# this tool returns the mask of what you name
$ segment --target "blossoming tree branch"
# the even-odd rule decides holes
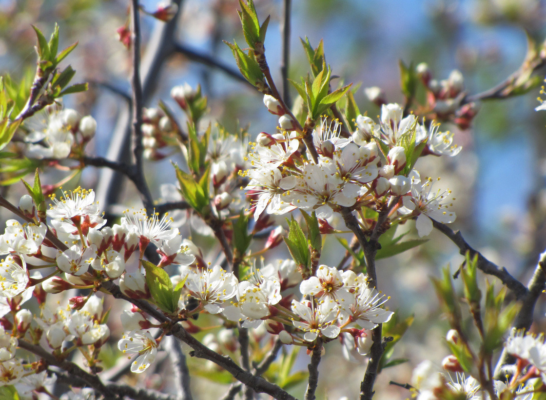
[[[132,162],[112,160],[91,155],[87,148],[98,127],[95,119],[63,106],[62,97],[87,90],[87,84],[71,84],[75,70],[60,66],[77,44],[59,51],[59,29],[55,27],[49,40],[36,28],[37,68],[31,85],[4,78],[0,83],[0,142],[3,173],[11,174],[10,184],[24,185],[28,192],[15,204],[0,196],[0,206],[12,214],[0,238],[0,387],[1,398],[25,399],[58,398],[52,387],[63,382],[71,387],[60,399],[192,399],[190,376],[185,349],[202,364],[209,362],[227,384],[226,397],[296,399],[290,388],[306,381],[305,399],[325,398],[319,392],[321,359],[332,349],[332,342],[340,342],[347,362],[368,362],[359,386],[360,399],[367,400],[384,390],[375,380],[381,371],[406,361],[392,356],[394,347],[412,323],[391,311],[376,272],[376,261],[424,244],[435,229],[455,244],[465,258],[455,282],[448,268],[432,282],[451,328],[445,335],[449,350],[440,367],[425,359],[415,368],[411,382],[392,382],[419,399],[542,399],[546,394],[546,346],[542,336],[529,335],[534,308],[545,285],[546,254],[541,256],[530,284],[522,283],[478,252],[450,225],[457,221],[453,206],[458,196],[436,176],[425,176],[415,167],[421,158],[455,157],[463,150],[447,127],[468,128],[479,111],[479,100],[502,99],[525,93],[537,85],[533,72],[544,65],[545,49],[530,40],[528,56],[520,70],[496,89],[472,95],[465,91],[462,74],[454,70],[446,80],[436,80],[427,66],[400,63],[403,104],[387,103],[379,88],[366,89],[367,94],[382,110],[376,119],[359,110],[352,85],[339,85],[327,60],[322,42],[315,47],[306,39],[301,42],[309,63],[309,74],[298,79],[284,75],[282,85],[273,79],[264,44],[270,18],[261,19],[252,0],[241,0],[239,14],[246,44],[228,43],[241,73],[216,65],[261,92],[265,108],[279,119],[275,132],[261,132],[260,126],[234,133],[204,123],[208,103],[199,86],[173,86],[171,95],[187,118],[185,126],[162,101],[157,108],[144,108],[140,64],[140,19],[143,13],[171,24],[178,11],[177,2],[148,11],[131,1],[131,22],[118,32],[132,53]],[[128,178],[141,196],[143,209],[128,208],[108,220],[103,212],[111,205],[99,203],[92,188],[62,189],[87,166],[111,169]],[[168,350],[178,387],[176,394],[122,384],[104,367],[104,348],[113,341],[125,362],[121,373],[149,374],[162,347]],[[181,153],[186,165],[173,164],[178,183],[161,186],[161,193],[152,193],[144,175],[143,160],[155,161]],[[347,249],[336,265],[324,265],[320,257],[326,241],[337,240]],[[213,245],[199,247],[180,232],[190,221],[194,229],[215,239]],[[119,338],[111,337],[113,299],[124,307],[117,319],[125,333]],[[41,185],[41,175],[56,169],[66,176],[53,185]],[[396,230],[402,224],[414,226],[419,239],[405,240]],[[293,371],[299,349],[307,353],[308,371]],[[268,254],[280,245],[287,249],[287,257],[272,261]],[[464,314],[470,316],[474,326],[471,336],[463,325]],[[418,86],[426,91],[425,104],[415,99]],[[289,83],[298,94],[293,100],[286,91]],[[200,334],[221,325],[219,334]],[[486,287],[482,282],[485,274],[494,277]],[[350,243],[339,236],[345,233],[353,234]],[[279,223],[278,215],[286,217],[285,229]]]

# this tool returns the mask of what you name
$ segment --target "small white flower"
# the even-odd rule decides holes
[[[156,357],[158,344],[149,331],[134,331],[123,335],[122,339],[118,343],[118,347],[124,354],[128,353],[133,356],[137,357],[131,365],[131,372],[136,373],[142,373],[149,367]]]
[[[217,314],[223,310],[223,302],[230,299],[236,295],[238,284],[237,278],[230,272],[226,272],[219,266],[215,266],[211,269],[203,270],[199,270],[189,273],[186,283],[186,287],[190,295],[203,303],[205,310],[212,314]]]
[[[323,301],[339,303],[349,302],[352,300],[352,296],[344,286],[344,284],[341,273],[337,268],[324,265],[320,265],[316,272],[316,276],[312,276],[308,279],[303,281],[300,285],[300,291],[304,296],[308,295],[316,297],[319,301]]]
[[[20,380],[15,386],[17,390],[19,396],[21,400],[33,400],[34,398],[35,391],[43,388],[52,386],[56,380],[56,375],[54,374],[49,378],[46,371],[43,372],[27,375]]]
[[[178,234],[171,239],[164,241],[160,249],[160,253],[162,257],[160,265],[164,266],[172,264],[177,264],[183,266],[188,266],[195,262],[195,256],[191,254],[189,247],[184,246],[182,235]]]
[[[38,225],[31,223],[22,225],[17,220],[8,220],[6,223],[6,228],[4,234],[0,236],[0,255],[3,255],[13,253],[24,255],[31,255],[38,252],[47,231],[46,225],[42,223]]]
[[[16,384],[23,376],[25,372],[22,362],[19,360],[14,358],[6,361],[0,362],[0,386],[11,385]]]
[[[4,328],[0,326],[0,362],[4,362],[11,359],[15,356],[16,349],[18,345],[18,341],[16,337],[12,337],[10,333],[5,331]]]
[[[96,251],[94,247],[88,247],[83,250],[77,245],[74,245],[57,256],[56,261],[59,268],[66,273],[78,276],[86,273],[90,265],[95,261],[96,255]]]
[[[292,304],[292,310],[296,315],[300,317],[301,321],[293,320],[294,327],[304,332],[304,340],[310,342],[314,341],[318,336],[320,334],[328,338],[333,339],[337,337],[340,332],[340,328],[334,324],[338,313],[335,303],[330,302],[326,302],[318,306],[314,306],[313,302],[305,301],[300,302],[293,299]]]
[[[124,211],[124,216],[121,220],[122,226],[127,229],[128,232],[134,232],[140,237],[141,243],[146,244],[146,245],[151,242],[160,247],[162,241],[171,239],[178,235],[178,229],[174,228],[171,228],[171,220],[167,213],[159,220],[158,213],[154,213],[151,217],[147,217],[146,210],[142,209],[143,210],[128,210]]]
[[[465,377],[465,375],[457,372],[455,380],[452,380],[446,384],[456,392],[466,395],[467,398],[470,399],[480,390],[480,385],[476,379],[471,376]]]
[[[27,287],[30,281],[28,273],[26,269],[26,264],[23,258],[19,258],[21,265],[11,256],[9,256],[0,262],[0,297],[5,297],[10,299],[22,293]]]
[[[110,333],[106,325],[100,325],[92,319],[93,315],[88,312],[80,310],[73,313],[65,323],[65,326],[71,336],[80,341],[81,343],[86,345],[94,343]]]
[[[57,199],[54,194],[50,196],[53,204],[46,214],[51,218],[85,228],[101,228],[106,222],[100,214],[101,212],[98,206],[98,202],[95,202],[95,194],[93,190],[86,190],[79,187],[72,192],[64,191],[61,199]],[[87,230],[82,229],[84,234],[87,234]]]
[[[411,195],[402,197],[404,207],[399,208],[399,213],[406,215],[417,215],[416,226],[417,230],[420,237],[426,236],[430,234],[433,228],[431,218],[443,223],[450,223],[454,222],[456,218],[456,214],[449,209],[453,206],[452,201],[456,199],[452,196],[450,189],[441,193],[440,189],[436,192],[432,192],[432,188],[433,184],[431,178],[422,183],[418,172],[414,170],[409,173],[409,177],[411,181]]]
[[[256,222],[264,210],[269,214],[282,214],[291,211],[295,208],[289,202],[283,201],[282,197],[286,190],[292,188],[292,184],[286,184],[286,182],[293,182],[290,180],[283,180],[283,176],[278,168],[275,167],[271,168],[262,168],[249,171],[248,175],[251,179],[245,190],[252,190],[258,194],[258,199],[254,215]]]
[[[454,134],[448,131],[442,132],[439,131],[439,124],[433,123],[429,129],[427,145],[431,153],[438,155],[445,155],[453,157],[460,153],[463,147],[454,144]]]
[[[374,289],[373,290],[363,285],[354,292],[350,294],[352,296],[352,300],[340,304],[342,316],[340,316],[340,322],[348,317],[362,328],[370,330],[375,328],[379,324],[388,322],[394,313],[390,311],[380,308],[388,299]]]

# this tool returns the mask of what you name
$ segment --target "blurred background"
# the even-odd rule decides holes
[[[297,80],[310,70],[299,39],[307,36],[314,47],[323,39],[326,59],[340,80],[363,84],[354,96],[361,110],[374,118],[381,110],[367,99],[362,89],[377,85],[385,91],[387,102],[402,102],[398,61],[428,64],[435,79],[446,79],[454,68],[463,73],[465,89],[471,95],[493,87],[519,68],[528,50],[525,30],[540,43],[545,38],[545,2],[537,0],[367,0],[299,0],[292,4],[290,77]],[[536,112],[538,88],[525,95],[506,100],[484,102],[470,129],[461,132],[454,125],[441,127],[456,132],[456,140],[464,149],[456,158],[424,157],[416,167],[426,175],[442,178],[440,187],[452,189],[457,196],[455,229],[461,229],[470,245],[526,283],[539,255],[546,248],[546,113]],[[85,115],[89,113],[98,121],[97,135],[89,150],[106,157],[126,102],[123,93],[129,93],[130,53],[118,39],[117,29],[127,23],[128,1],[69,0],[0,0],[0,72],[18,79],[35,66],[34,33],[30,24],[36,24],[47,36],[58,22],[64,47],[78,40],[79,45],[67,61],[77,72],[74,81],[91,81],[89,92],[66,98],[64,103]],[[187,82],[194,88],[198,83],[209,98],[210,121],[219,123],[231,132],[245,126],[253,138],[260,132],[275,132],[276,118],[263,107],[261,94],[220,70],[203,64],[187,51],[214,58],[229,68],[237,70],[230,50],[221,40],[244,42],[237,13],[237,0],[183,0],[175,39],[185,50],[166,59],[145,101],[152,108],[162,98],[183,121],[183,115],[169,95],[171,87]],[[455,272],[463,259],[449,241],[434,231],[428,243],[408,252],[379,262],[379,286],[391,299],[388,305],[404,319],[414,314],[415,319],[405,338],[395,348],[395,356],[410,361],[383,371],[376,385],[376,399],[406,399],[410,392],[388,384],[390,380],[408,383],[413,366],[427,358],[439,364],[449,352],[444,339],[449,324],[442,317],[428,276],[438,276],[441,267],[449,263]],[[340,344],[331,342],[321,366],[320,399],[356,398],[366,363],[351,363],[342,358]],[[280,81],[281,40],[280,27],[282,1],[256,0],[259,17],[272,16],[266,40],[267,57],[275,78]],[[175,183],[175,173],[167,159],[146,164],[147,178],[157,199],[161,183]],[[219,398],[228,388],[204,377],[192,376],[197,399]],[[164,23],[142,15],[144,54],[153,47],[152,36]],[[333,237],[328,238],[321,262],[336,266],[343,250]],[[118,203],[127,206],[141,206],[132,185],[120,185]],[[154,387],[169,385],[168,367],[160,367],[141,384]],[[91,167],[78,178],[82,187],[97,187],[101,174]],[[22,184],[0,188],[15,203],[23,193]],[[294,369],[305,369],[309,357],[301,350]],[[41,183],[53,183],[63,176],[58,171],[46,175]],[[289,389],[295,396],[302,396],[306,384],[302,383]],[[153,12],[159,3],[151,0],[142,0],[144,8]],[[287,257],[282,244],[270,259]],[[398,229],[415,236],[415,229],[408,224]],[[213,243],[193,233],[200,246]],[[537,315],[544,316],[544,303],[538,302]],[[177,153],[171,159],[184,164]],[[1,210],[2,224],[9,216]],[[540,323],[534,329],[544,331]]]

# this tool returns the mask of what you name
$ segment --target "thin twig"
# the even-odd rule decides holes
[[[229,76],[237,80],[246,84],[250,87],[254,88],[254,86],[247,81],[237,70],[231,67],[214,57],[206,54],[201,53],[179,42],[174,42],[173,45],[175,51],[186,56],[189,60],[197,62],[212,68],[216,69],[225,73]]]
[[[338,264],[336,268],[339,270],[343,269],[346,262],[350,259],[352,255],[351,254],[347,249],[346,251],[343,258],[342,259]],[[357,238],[355,237],[354,236],[349,245],[353,253],[357,253],[356,252],[360,246],[360,244]]]
[[[160,213],[158,214],[163,214],[169,211],[178,210],[185,210],[190,208],[191,207],[187,202],[183,201],[177,201],[179,202],[174,202],[159,204],[154,207],[156,212]]]
[[[175,387],[178,394],[177,399],[180,400],[193,400],[190,384],[190,375],[185,355],[177,339],[171,336],[166,337],[166,350],[168,351],[169,357],[173,365],[173,371]]]
[[[528,291],[526,287],[509,273],[505,268],[501,268],[485,258],[481,253],[473,249],[464,239],[460,231],[454,232],[451,228],[446,225],[433,220],[434,227],[440,231],[450,239],[460,250],[460,254],[464,256],[468,251],[471,257],[478,256],[477,268],[481,270],[484,274],[492,275],[500,279],[514,294],[518,300],[526,298]]]
[[[184,329],[182,325],[177,324],[149,303],[141,299],[133,299],[128,297],[123,294],[117,285],[110,281],[102,282],[102,287],[110,292],[116,299],[123,299],[135,305],[160,322],[172,325],[170,333],[177,338],[190,346],[193,350],[189,355],[211,361],[227,371],[236,379],[246,385],[251,387],[255,392],[268,394],[274,398],[280,400],[294,400],[296,399],[278,386],[267,381],[244,370],[230,359],[219,354],[205,346]]]
[[[238,332],[238,339],[240,347],[241,363],[242,367],[247,371],[251,371],[250,363],[249,346],[249,338],[248,329],[239,327]],[[252,388],[246,385],[244,392],[244,396],[245,400],[252,400],[254,396]]]
[[[283,100],[287,107],[291,108],[291,100],[289,90],[289,83],[288,79],[289,67],[290,47],[291,17],[291,0],[283,0],[283,18],[280,26],[282,38],[282,56],[280,69],[281,69],[282,80]]]
[[[104,88],[113,93],[116,94],[121,97],[129,103],[127,104],[131,104],[132,100],[131,96],[124,90],[118,87],[113,84],[107,82],[103,82],[95,80],[88,80],[88,83],[100,87]]]
[[[312,350],[311,362],[308,365],[309,377],[308,384],[305,396],[305,400],[315,400],[316,398],[315,393],[318,386],[319,378],[319,374],[318,367],[321,360],[322,345],[322,341],[320,337],[318,337],[315,346]]]
[[[233,265],[233,254],[222,227],[222,221],[214,219],[208,224],[213,231],[216,237],[219,241],[221,245],[227,261],[229,265]],[[236,275],[238,278],[238,271],[233,271]]]
[[[406,384],[402,384],[394,381],[390,381],[389,384],[390,385],[398,386],[399,387],[409,390],[413,389],[413,386],[407,383]]]
[[[262,375],[266,372],[277,357],[278,353],[282,347],[283,343],[278,337],[275,342],[273,347],[265,357],[263,361],[255,368],[254,374],[258,376]]]
[[[223,400],[234,400],[237,395],[241,390],[242,389],[242,385],[239,383],[238,383],[230,386],[230,388],[226,394],[222,399]]]

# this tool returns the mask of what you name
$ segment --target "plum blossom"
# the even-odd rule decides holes
[[[388,322],[394,313],[390,311],[380,308],[388,299],[374,289],[363,286],[359,286],[351,295],[352,299],[340,304],[341,311],[340,322],[348,318],[362,328],[370,330],[375,328],[379,324]]]
[[[200,270],[190,272],[187,277],[186,286],[190,295],[203,303],[205,310],[212,314],[216,314],[222,311],[224,306],[224,301],[228,300],[235,296],[237,292],[238,282],[236,277],[230,272],[226,272],[219,266],[214,266],[212,269]]]
[[[78,276],[86,273],[90,265],[95,261],[96,255],[96,251],[94,247],[88,247],[82,250],[78,245],[74,245],[58,255],[56,259],[58,267],[64,272]]]
[[[341,329],[335,323],[338,313],[335,303],[330,302],[315,306],[313,302],[305,301],[300,302],[293,299],[291,309],[300,319],[300,321],[293,319],[293,323],[295,328],[304,332],[304,340],[310,342],[314,341],[320,334],[328,338],[333,339],[339,335]]]
[[[171,228],[171,220],[167,213],[159,220],[159,213],[155,213],[151,216],[148,216],[145,209],[137,210],[124,210],[124,216],[121,220],[121,224],[128,232],[132,232],[136,234],[140,237],[141,244],[143,244],[143,249],[151,242],[159,247],[164,240],[169,240],[175,237],[179,233],[177,228]]]
[[[12,256],[9,256],[0,262],[0,297],[6,297],[10,299],[22,293],[27,287],[30,280],[24,259],[18,257],[17,259]]]
[[[98,206],[98,202],[95,202],[95,194],[93,190],[88,190],[77,187],[73,192],[62,191],[62,198],[58,199],[53,193],[50,198],[53,203],[47,213],[50,218],[75,226],[75,228],[81,227],[84,235],[87,234],[87,229],[92,228],[100,229],[107,221],[101,216],[101,212]]]
[[[15,358],[0,362],[0,386],[11,385],[16,384],[23,376],[25,372],[24,367],[21,361]]]
[[[300,292],[305,296],[309,295],[315,297],[320,301],[325,301],[337,303],[349,302],[352,300],[352,296],[344,286],[342,275],[338,269],[334,267],[329,267],[325,265],[320,265],[316,272],[316,276],[312,276],[304,281],[300,284]]]
[[[431,218],[443,223],[450,223],[454,222],[456,218],[456,214],[449,209],[453,206],[452,200],[456,200],[452,195],[450,190],[433,192],[432,189],[433,184],[430,178],[423,183],[418,172],[414,170],[408,175],[411,181],[411,195],[402,197],[403,205],[399,210],[399,214],[417,216],[416,225],[417,230],[420,237],[426,236],[431,233],[433,226]]]
[[[140,331],[135,331],[124,334],[118,343],[118,347],[124,354],[129,353],[130,357],[137,357],[131,364],[131,372],[136,373],[142,373],[153,363],[156,357],[158,344],[149,331],[139,330]]]
[[[6,223],[6,228],[4,234],[0,236],[0,255],[3,255],[13,253],[24,255],[31,255],[37,253],[42,243],[47,231],[46,225],[42,223],[38,225],[31,223],[22,225],[22,224],[15,220],[8,220]]]

